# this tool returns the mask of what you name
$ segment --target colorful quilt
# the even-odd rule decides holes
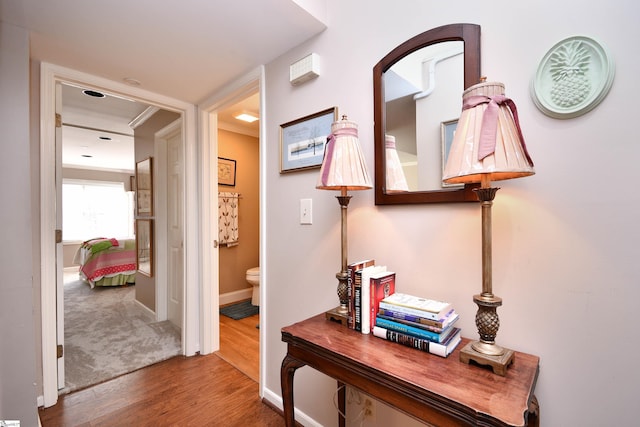
[[[74,262],[80,265],[80,273],[82,277],[90,283],[91,287],[98,286],[111,286],[120,285],[133,282],[136,270],[136,260],[135,239],[127,239],[121,240],[105,238],[95,238],[83,242],[76,254]],[[102,280],[106,278],[111,280]]]

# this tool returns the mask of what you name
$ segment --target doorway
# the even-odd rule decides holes
[[[259,310],[259,281],[254,280],[260,264],[260,199],[259,195],[260,181],[259,94],[257,90],[219,110],[217,114],[217,151],[218,161],[225,167],[230,164],[235,166],[235,172],[229,180],[226,176],[218,182],[219,231],[219,281],[220,305],[228,308],[220,315],[220,349],[216,354],[237,368],[255,381],[259,382],[259,315],[250,314]],[[232,306],[241,312],[229,317],[224,314],[231,310]],[[245,120],[237,119],[243,113]]]
[[[209,198],[203,205],[203,217],[213,220],[218,218],[218,184],[216,164],[218,152],[218,143],[219,115],[232,105],[256,93],[259,94],[259,112],[264,112],[264,67],[259,67],[232,83],[224,89],[199,105],[203,139],[202,146],[203,191]],[[202,341],[205,354],[220,349],[220,319],[219,308],[221,304],[219,282],[219,253],[221,249],[217,246],[218,234],[217,227],[203,228],[203,283],[212,283],[210,287],[203,287],[202,315],[204,327]],[[259,241],[260,288],[259,343],[259,366],[264,367],[264,344],[267,318],[264,316],[268,303],[265,298],[267,284],[265,280],[267,268],[263,261],[264,257],[264,240],[261,231],[265,229],[265,216],[262,208],[259,217],[260,236]],[[265,130],[264,121],[260,120],[258,125],[259,131],[259,206],[264,206],[265,182],[265,149],[263,145]],[[260,396],[264,396],[264,371],[260,368]]]
[[[65,359],[56,357],[58,341],[58,320],[63,318],[59,283],[57,276],[58,254],[62,254],[62,242],[56,238],[59,227],[56,220],[56,160],[56,119],[56,89],[63,83],[81,84],[88,87],[99,88],[108,92],[179,113],[183,118],[183,127],[185,178],[185,196],[183,202],[186,222],[192,225],[184,230],[184,250],[194,254],[199,252],[199,232],[201,225],[198,213],[197,170],[198,160],[196,152],[195,106],[129,86],[65,68],[43,63],[40,77],[41,107],[40,111],[41,123],[40,161],[41,247],[42,352],[43,390],[42,404],[47,408],[57,402],[59,378],[59,361]],[[187,260],[183,278],[185,284],[184,307],[184,327],[182,331],[182,354],[189,356],[199,351],[198,340],[200,328],[198,305],[199,283],[198,277],[199,271],[198,255]]]
[[[64,322],[58,322],[64,341],[64,378],[59,378],[59,387],[65,392],[71,392],[141,368],[181,353],[182,303],[182,191],[182,133],[180,115],[120,96],[75,84],[61,83],[61,165],[57,169],[63,181],[61,196],[63,252],[63,265],[57,265],[67,273],[75,270],[75,277],[64,274]],[[136,207],[136,167],[140,158],[154,161],[156,208],[146,215]],[[148,224],[155,241],[150,274],[136,272],[138,234],[141,223]],[[162,228],[166,218],[173,228]],[[169,301],[169,319],[164,315]],[[169,287],[160,287],[157,283],[169,283]]]

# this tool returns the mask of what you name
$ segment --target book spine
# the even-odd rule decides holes
[[[443,328],[445,323],[446,319],[433,320],[401,312],[400,311],[387,309],[380,307],[379,310],[379,314],[385,316],[399,319],[416,323],[418,323],[436,328]]]
[[[442,357],[447,357],[448,355],[447,346],[429,341],[398,332],[390,330],[377,326],[375,326],[372,332],[374,336],[390,341],[426,352]]]
[[[357,331],[361,331],[362,327],[361,305],[361,291],[362,287],[361,285],[362,279],[362,275],[360,270],[355,273],[354,287],[353,285],[354,299],[354,308],[353,306],[354,314],[354,329]]]
[[[348,312],[347,315],[347,327],[354,330],[354,295],[353,291],[354,291],[353,287],[354,267],[350,266],[348,267],[347,286]]]
[[[391,310],[397,312],[411,315],[431,320],[439,320],[440,316],[436,313],[426,311],[395,304],[389,303],[381,300],[380,304],[380,308],[384,308],[386,310]]]
[[[436,333],[418,328],[403,324],[377,316],[376,321],[376,325],[386,329],[414,336],[420,338],[428,340],[432,342],[439,343],[443,338],[441,334]]]
[[[380,301],[395,292],[395,273],[391,272],[384,276],[371,279],[371,285],[370,318],[370,327],[373,328],[376,323],[376,317],[378,314]]]
[[[398,317],[390,316],[385,315],[379,312],[378,315],[382,318],[404,324],[412,326],[429,331],[440,334],[446,331],[451,327],[452,327],[454,322],[449,323],[446,327],[442,328],[437,327],[410,320],[406,320]]]

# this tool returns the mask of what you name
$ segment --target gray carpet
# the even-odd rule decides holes
[[[97,287],[92,290],[87,283],[77,280],[65,284],[64,300],[65,306],[65,374],[66,386],[64,392],[69,392],[90,386],[169,358],[181,353],[180,331],[168,321],[156,322],[144,309],[134,302],[135,294],[135,286],[118,287]]]

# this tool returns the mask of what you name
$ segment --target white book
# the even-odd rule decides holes
[[[387,271],[387,266],[378,266],[374,265],[362,269],[361,292],[361,332],[368,335],[371,331],[370,310],[370,289],[371,291],[370,280],[371,276],[377,273]]]

